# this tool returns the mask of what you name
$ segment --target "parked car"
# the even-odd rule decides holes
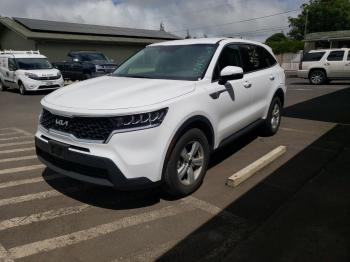
[[[102,76],[108,74],[112,72],[117,68],[117,64],[116,64],[111,60],[106,57],[103,53],[94,51],[72,51],[68,53],[66,61],[59,63],[54,63],[54,66],[59,69],[62,73],[65,79],[76,80],[83,80],[88,79],[93,77]]]
[[[19,88],[20,94],[25,95],[29,91],[34,91],[56,89],[64,86],[64,81],[62,77],[61,72],[53,67],[47,58],[38,51],[4,51],[0,51],[0,90],[4,91],[8,88]]]
[[[286,89],[284,71],[277,62],[270,48],[260,43],[238,39],[229,39],[208,38],[202,39],[180,40],[153,44],[140,51],[121,65],[113,74],[81,82],[57,91],[43,98],[42,102],[43,109],[35,139],[37,155],[42,162],[52,169],[75,179],[125,190],[149,186],[161,183],[164,189],[171,194],[181,196],[189,194],[196,190],[202,182],[207,169],[211,152],[227,144],[250,130],[259,127],[265,135],[274,135],[279,128]]]
[[[311,84],[318,85],[324,84],[332,80],[350,80],[350,48],[343,48],[341,49],[334,49],[312,50],[304,55],[300,64],[298,72],[298,77],[303,78],[308,78]]]

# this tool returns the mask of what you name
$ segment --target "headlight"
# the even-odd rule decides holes
[[[60,71],[58,72],[57,73],[57,77],[59,77],[59,79],[62,75]]]
[[[31,79],[35,80],[39,80],[39,79],[38,75],[31,73],[25,72],[25,76]]]
[[[162,123],[169,108],[165,108],[163,109],[151,112],[139,114],[116,117],[112,118],[111,120],[113,124],[115,132],[124,132],[137,130],[151,128],[158,126]]]

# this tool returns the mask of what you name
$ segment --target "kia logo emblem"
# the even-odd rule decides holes
[[[66,120],[59,119],[56,119],[55,122],[55,124],[59,126],[68,127],[68,120],[64,121]]]

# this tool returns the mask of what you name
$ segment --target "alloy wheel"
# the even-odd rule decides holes
[[[271,128],[272,126],[273,130],[276,130],[277,129],[280,121],[280,108],[278,104],[276,103],[273,108],[271,119]]]
[[[192,141],[187,143],[185,147],[181,151],[179,159],[177,163],[177,172],[179,180],[182,184],[187,185],[191,185],[197,180],[201,173],[204,163],[204,150],[202,145],[197,141]]]

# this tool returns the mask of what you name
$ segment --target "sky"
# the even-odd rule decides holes
[[[19,17],[83,23],[159,30],[161,21],[166,31],[182,37],[186,35],[188,29],[191,36],[201,37],[205,35],[209,37],[223,36],[238,37],[260,41],[264,41],[268,36],[281,31],[288,33],[288,16],[296,17],[300,11],[300,6],[309,0],[57,0],[0,0],[0,16]],[[253,21],[252,18],[260,18]]]

